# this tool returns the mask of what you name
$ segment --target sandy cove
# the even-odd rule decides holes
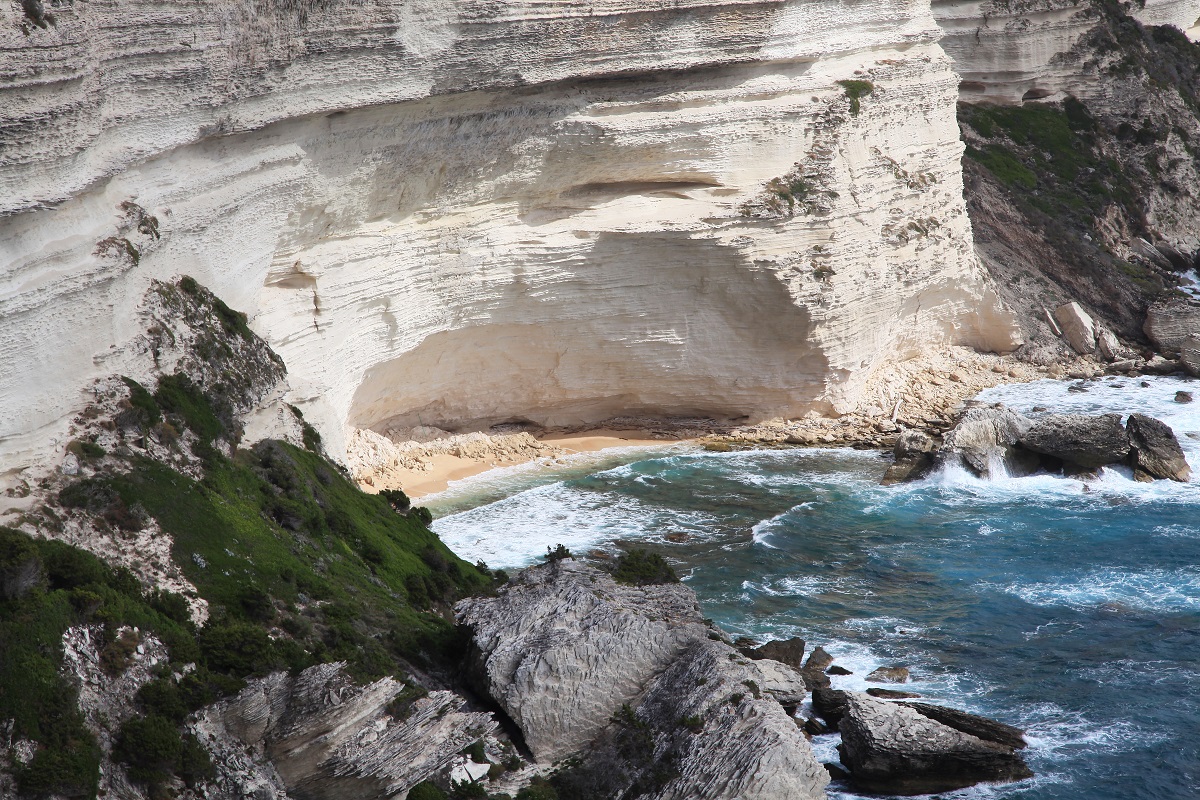
[[[748,424],[713,419],[619,417],[593,428],[549,429],[502,427],[485,432],[452,433],[434,428],[397,429],[384,432],[357,430],[352,433],[347,460],[353,476],[367,492],[400,487],[411,497],[418,498],[444,491],[451,482],[478,475],[491,470],[546,459],[549,467],[569,455],[621,447],[667,445],[692,441],[714,451],[755,446],[838,446],[891,449],[900,430],[908,428],[922,429],[936,437],[953,426],[968,402],[982,390],[1003,383],[1025,382],[1046,378],[1087,379],[1113,370],[1091,358],[1078,358],[1066,364],[1036,366],[1005,357],[954,347],[893,365],[870,380],[861,410],[833,418],[813,412],[799,419],[774,419]]]

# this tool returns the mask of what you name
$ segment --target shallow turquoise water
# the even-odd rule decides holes
[[[733,632],[762,637],[799,636],[824,646],[856,675],[834,679],[842,688],[864,688],[861,676],[880,664],[907,664],[914,675],[913,689],[934,700],[999,718],[1028,730],[1034,779],[1005,787],[976,787],[943,797],[1185,799],[1200,794],[1200,484],[1135,484],[1124,470],[1109,470],[1091,485],[1050,475],[986,483],[954,470],[915,485],[885,488],[877,484],[887,462],[875,453],[798,449],[733,453],[676,452],[542,485],[437,520],[435,530],[464,557],[498,566],[523,565],[560,540],[577,552],[592,547],[611,550],[616,540],[637,540],[671,558],[701,599],[705,613]],[[1133,381],[1110,380],[1069,395],[1063,383],[994,389],[984,396],[1022,409],[1141,410],[1167,420],[1179,434],[1194,469],[1200,461],[1200,413],[1172,402],[1177,381],[1157,380],[1146,390]],[[815,744],[822,760],[835,760],[836,737],[819,737]]]

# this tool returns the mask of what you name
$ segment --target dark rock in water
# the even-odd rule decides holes
[[[1192,393],[1185,391],[1177,391],[1174,398],[1175,402],[1180,403],[1189,403],[1193,402],[1193,397]]]
[[[846,693],[844,714],[839,725],[843,743],[838,748],[842,763],[848,767],[855,787],[869,792],[903,795],[929,794],[957,789],[983,782],[1009,782],[1031,777],[1032,773],[1015,749],[961,731],[923,715],[912,708],[871,698],[864,694]]]
[[[1089,391],[1087,387],[1082,384],[1074,384],[1069,387],[1067,391],[1070,393],[1085,393]]]
[[[894,449],[895,462],[886,471],[881,481],[883,486],[920,479],[929,473],[935,465],[933,454],[935,447],[932,438],[920,430],[904,430],[897,439]]]
[[[833,780],[850,780],[850,773],[840,766],[832,763],[824,763],[823,765]]]
[[[1155,478],[1165,478],[1182,482],[1188,481],[1192,473],[1172,429],[1163,422],[1148,416],[1136,413],[1129,416],[1127,429],[1131,448],[1130,461],[1136,472],[1143,472]]]
[[[1091,415],[1077,414],[1051,414],[1037,420],[1019,439],[1021,445],[1031,451],[1060,459],[1064,462],[1086,469],[1092,469],[1124,461],[1130,450],[1129,438],[1118,414]]]
[[[879,667],[868,674],[865,680],[869,682],[886,683],[905,683],[909,681],[910,675],[908,668],[897,666]]]
[[[802,670],[804,652],[806,645],[805,641],[797,637],[786,640],[779,640],[771,641],[746,653],[751,658],[756,660],[769,659],[783,663],[798,670]]]
[[[845,668],[838,665],[833,665],[826,669],[826,674],[831,675],[837,675],[841,676],[854,674],[853,672]]]
[[[817,718],[808,718],[803,722],[802,729],[811,736],[822,735],[837,732],[823,721]]]
[[[897,699],[895,700],[917,698],[923,696],[917,693],[895,690],[886,689],[875,687],[871,687],[866,690],[867,695],[880,699]]]
[[[801,672],[806,684],[811,691],[817,688],[827,688],[832,684],[824,671],[833,664],[834,658],[819,646],[812,651]]]
[[[924,703],[905,702],[900,704],[915,710],[924,716],[967,734],[1014,749],[1022,749],[1026,747],[1023,730],[991,719],[950,708]]]
[[[832,727],[836,729],[845,712],[848,692],[827,688],[817,688],[812,691],[812,704],[814,712]]]
[[[1039,460],[1017,447],[1020,438],[1034,425],[1033,421],[1003,406],[988,408],[969,409],[957,426],[945,436],[942,454],[956,453],[973,473],[984,478],[990,477],[993,469],[1001,469],[1009,475],[1017,476],[1031,474],[1039,465]]]

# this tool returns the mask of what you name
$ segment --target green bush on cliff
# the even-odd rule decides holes
[[[642,586],[654,584],[678,583],[679,579],[672,567],[661,555],[638,548],[634,548],[621,555],[617,560],[613,575],[618,582],[636,586]]]

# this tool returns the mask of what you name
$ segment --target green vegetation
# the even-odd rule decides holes
[[[989,141],[985,148],[967,147],[967,156],[987,169],[1016,196],[1023,206],[1055,220],[1067,221],[1077,228],[1088,229],[1109,204],[1116,203],[1135,221],[1143,218],[1132,182],[1117,162],[1104,156],[1098,145],[1095,122],[1083,103],[1071,98],[1061,107],[1030,103],[1020,106],[959,105],[960,119]]]
[[[553,550],[547,545],[547,552],[542,558],[549,563],[554,563],[566,559],[573,559],[571,552],[564,546],[560,543]]]
[[[431,782],[425,781],[414,786],[409,792],[407,796],[409,800],[447,800],[447,794]]]
[[[842,80],[837,82],[845,91],[845,93],[850,102],[849,110],[852,116],[856,116],[860,113],[861,107],[860,102],[862,98],[872,94],[875,88],[872,82],[864,80]]]
[[[661,555],[638,548],[634,548],[621,555],[617,560],[613,575],[616,581],[629,585],[640,586],[655,584],[678,583],[679,579],[672,567]]]
[[[811,188],[799,174],[792,173],[787,176],[771,179],[766,186],[766,191],[780,203],[786,205],[789,213],[793,213],[797,204],[802,201],[809,195]],[[783,211],[777,203],[773,203],[774,210]]]
[[[21,792],[32,796],[94,797],[97,786],[100,750],[77,710],[77,692],[59,673],[62,636],[69,626],[80,624],[103,625],[105,666],[123,668],[131,636],[116,633],[122,625],[156,630],[174,654],[177,643],[191,640],[191,626],[163,612],[183,601],[180,597],[158,593],[144,596],[137,580],[127,571],[113,569],[86,552],[55,541],[36,540],[16,530],[0,527],[0,668],[0,719],[13,719],[13,736],[31,739],[39,746],[33,759],[15,772]]]

